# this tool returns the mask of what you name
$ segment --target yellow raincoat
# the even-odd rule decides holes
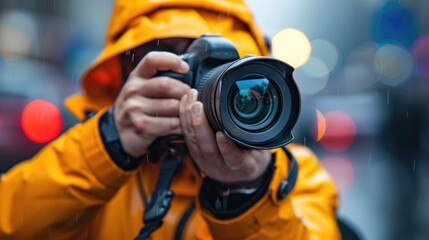
[[[144,163],[136,171],[124,171],[115,165],[104,148],[98,126],[99,117],[111,106],[121,87],[121,75],[117,55],[151,40],[170,37],[187,37],[196,38],[206,33],[219,34],[231,40],[236,46],[241,56],[248,54],[268,55],[261,33],[253,23],[251,13],[242,0],[138,0],[117,0],[107,34],[106,46],[100,56],[82,78],[83,94],[71,97],[66,102],[66,106],[80,121],[85,119],[85,110],[98,112],[94,117],[74,127],[44,148],[30,160],[20,163],[0,178],[0,240],[15,239],[68,239],[113,240],[134,239],[142,226],[142,217],[144,209],[144,200],[154,189],[160,164]],[[197,206],[187,221],[181,239],[323,239],[331,240],[340,239],[335,213],[338,202],[335,188],[328,174],[322,169],[313,153],[303,146],[289,145],[289,149],[296,158],[299,165],[299,172],[296,185],[292,193],[282,200],[277,199],[276,194],[280,184],[287,176],[289,162],[284,151],[276,149],[275,171],[267,193],[250,209],[236,218],[225,220],[217,219],[200,206],[196,197],[202,182],[201,177],[188,157],[184,160],[183,166],[173,179],[172,188],[176,195],[162,227],[151,235],[151,239],[174,239],[179,220],[192,203],[196,202]]]

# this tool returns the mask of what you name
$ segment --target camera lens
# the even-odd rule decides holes
[[[269,81],[265,76],[257,74],[253,74],[241,78],[241,79],[235,82],[232,91],[232,100],[229,104],[232,108],[233,118],[234,122],[241,127],[245,127],[250,124],[255,125],[261,124],[266,121],[273,109],[274,102],[273,101],[273,97],[268,89]]]
[[[275,59],[251,56],[238,59],[237,61],[223,64],[211,69],[198,80],[199,99],[203,102],[207,118],[214,131],[221,131],[238,144],[245,147],[261,149],[268,149],[282,146],[291,141],[293,137],[291,131],[298,117],[300,104],[299,93],[292,76],[293,68],[282,62]]]

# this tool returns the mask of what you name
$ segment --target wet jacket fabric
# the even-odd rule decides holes
[[[117,0],[107,34],[106,48],[82,78],[83,93],[67,100],[66,105],[82,123],[75,126],[45,147],[31,159],[20,163],[0,178],[0,239],[82,239],[101,240],[134,239],[142,226],[142,218],[147,198],[154,189],[161,164],[145,162],[135,171],[124,171],[113,162],[103,145],[98,126],[98,120],[112,104],[121,87],[118,54],[157,38],[176,37],[198,37],[205,33],[218,34],[228,38],[235,44],[241,56],[248,54],[268,55],[262,35],[253,23],[249,10],[241,0],[220,1],[216,0],[178,0],[174,1],[158,0],[145,0],[135,1]],[[196,169],[190,158],[186,157],[173,180],[172,187],[175,197],[162,226],[151,235],[151,239],[174,239],[179,236],[186,239],[340,239],[335,213],[338,202],[336,190],[329,176],[319,164],[314,154],[306,147],[292,144],[287,146],[298,162],[299,172],[294,190],[281,201],[276,194],[280,184],[287,176],[289,165],[288,157],[282,149],[271,150],[276,156],[274,173],[265,196],[246,212],[232,219],[223,220],[217,219],[201,206],[197,198],[203,177]],[[85,111],[98,112],[95,116],[85,121]],[[177,230],[179,225],[183,232]]]

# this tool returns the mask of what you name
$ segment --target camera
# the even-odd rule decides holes
[[[217,35],[205,35],[192,42],[186,53],[179,56],[190,65],[190,71],[186,74],[181,74],[170,72],[163,72],[159,74],[177,79],[198,90],[198,100],[203,103],[207,118],[214,131],[222,131],[231,139],[240,146],[247,148],[262,149],[270,149],[280,147],[285,145],[293,140],[292,130],[296,123],[300,112],[300,94],[292,75],[294,69],[287,64],[274,58],[249,55],[241,58],[232,42]]]

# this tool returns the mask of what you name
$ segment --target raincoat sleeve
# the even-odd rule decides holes
[[[288,147],[297,160],[299,167],[298,177],[294,190],[287,196],[283,199],[278,199],[276,194],[279,188],[280,184],[287,176],[289,164],[288,158],[284,151],[280,149],[273,150],[276,155],[275,170],[267,193],[254,205],[244,213],[232,219],[222,220],[218,219],[207,210],[198,205],[214,239],[280,239],[284,240],[293,239],[328,239],[332,240],[341,239],[336,220],[335,212],[338,202],[335,188],[329,176],[319,164],[315,156],[308,148],[301,146]]]
[[[80,239],[85,233],[86,229],[98,209],[110,199],[133,172],[125,172],[115,165],[104,148],[98,129],[98,119],[104,111],[102,111],[94,117],[85,122],[74,127],[44,148],[33,158],[18,165],[2,176],[0,180],[0,239]]]

